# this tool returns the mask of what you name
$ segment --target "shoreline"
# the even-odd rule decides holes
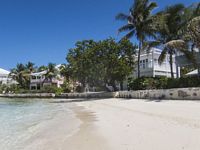
[[[51,101],[52,102],[60,103],[65,109],[65,107],[71,111],[67,112],[62,112],[57,115],[52,119],[43,123],[43,126],[41,126],[37,129],[37,133],[31,137],[28,141],[25,142],[26,146],[22,149],[27,150],[25,149],[34,150],[56,150],[54,149],[65,150],[67,149],[72,150],[91,150],[89,149],[95,150],[99,150],[110,149],[105,138],[101,136],[101,135],[98,131],[97,133],[98,128],[95,124],[97,118],[95,112],[90,111],[88,110],[83,106],[79,106],[78,103],[74,103],[69,105],[69,103],[61,103],[56,100],[58,99]],[[100,145],[99,146],[100,143],[104,143]]]
[[[32,131],[32,135],[27,141],[20,143],[19,147],[14,147],[14,149],[27,150],[25,149],[34,150],[53,150],[57,149],[62,150],[103,150],[107,149],[112,150],[122,150],[131,149],[144,150],[148,149],[177,150],[187,149],[188,150],[199,150],[200,144],[199,142],[200,138],[200,105],[199,101],[161,101],[135,100],[129,100],[125,101],[121,99],[111,98],[107,99],[103,99],[84,101],[77,100],[70,104],[68,99],[51,99],[47,102],[51,105],[58,105],[60,109],[51,119],[42,121],[39,125],[33,127],[25,132]]]

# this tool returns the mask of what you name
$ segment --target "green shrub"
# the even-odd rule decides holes
[[[59,88],[55,86],[45,86],[38,92],[43,93],[55,93],[57,95],[61,95],[59,94],[63,93],[63,89],[61,88]]]
[[[18,93],[20,89],[18,85],[14,84],[9,85],[1,84],[0,87],[0,93]]]
[[[184,77],[178,78],[172,79],[174,78],[158,77],[153,78],[147,77],[140,77],[142,78],[134,79],[133,78],[128,80],[128,86],[130,90],[137,90],[154,89],[163,89],[178,88],[195,87],[200,87],[200,77]]]
[[[64,84],[60,87],[62,88],[64,93],[69,93],[73,90],[70,86],[69,82],[64,81]]]

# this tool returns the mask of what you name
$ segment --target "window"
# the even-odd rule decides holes
[[[36,76],[32,76],[32,79],[36,79]]]
[[[40,90],[41,89],[40,84],[37,84],[37,90]]]
[[[37,76],[37,79],[41,79],[41,76]]]
[[[31,90],[36,90],[36,86],[31,86]]]
[[[146,68],[149,68],[149,63],[147,58],[146,61]]]
[[[143,60],[142,68],[145,69],[145,60]]]
[[[140,68],[142,68],[142,60],[140,60]]]

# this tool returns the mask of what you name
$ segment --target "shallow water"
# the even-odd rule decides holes
[[[44,101],[33,99],[35,100],[11,99],[0,98],[0,150],[22,149],[19,147],[28,140],[30,139],[30,137],[37,133],[37,129],[39,124],[48,120],[50,120],[57,114],[62,111],[63,111],[63,105],[58,103],[49,103],[49,101],[45,100]],[[66,112],[66,107],[65,110]]]

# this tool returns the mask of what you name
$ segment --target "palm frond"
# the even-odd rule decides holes
[[[144,49],[148,50],[147,51],[147,53],[149,53],[151,49],[151,48],[156,47],[162,44],[162,42],[158,40],[156,41],[145,41],[143,44]]]
[[[165,48],[166,47],[170,49],[187,49],[187,45],[185,41],[183,40],[172,40],[168,42],[165,44]]]
[[[194,53],[186,49],[180,49],[180,51],[184,54],[186,58],[190,61],[196,66],[197,65],[197,61],[195,55],[194,57]]]
[[[194,10],[194,15],[197,16],[199,16],[200,14],[200,2],[199,2],[195,11]]]
[[[120,32],[129,31],[134,29],[133,25],[129,24],[125,25],[118,29],[119,34]]]
[[[126,20],[124,21],[128,20],[129,17],[130,16],[123,13],[119,13],[116,17],[117,20],[121,20],[123,21]]]
[[[168,48],[165,47],[161,53],[158,59],[158,62],[160,66],[164,61],[168,52]]]
[[[151,11],[158,6],[157,3],[153,2],[151,2],[147,8],[147,10]]]
[[[122,39],[129,39],[134,36],[135,33],[136,32],[132,31],[130,32],[123,37]]]

